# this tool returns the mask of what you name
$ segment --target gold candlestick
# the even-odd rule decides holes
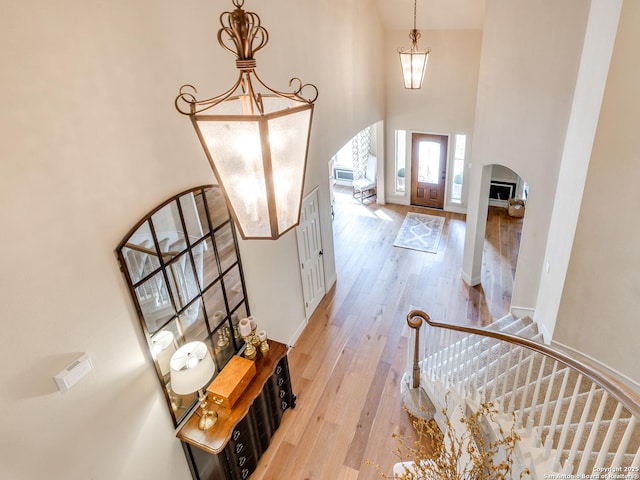
[[[267,335],[265,330],[262,331],[258,333],[258,337],[260,344],[260,350],[263,355],[263,356],[267,354],[269,350],[269,345],[267,341]]]
[[[253,340],[251,335],[247,336],[244,336],[243,338],[245,342],[246,346],[244,354],[245,357],[250,360],[254,360],[256,358],[257,352],[255,347],[253,344],[252,340]]]
[[[256,349],[253,342],[253,335],[249,321],[246,317],[239,321],[239,330],[245,342],[246,347],[244,354],[245,357],[251,360],[255,359],[257,354]]]

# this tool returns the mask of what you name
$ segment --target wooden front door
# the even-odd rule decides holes
[[[411,182],[411,204],[421,206],[436,208],[444,208],[448,137],[444,135],[422,134],[412,133]]]

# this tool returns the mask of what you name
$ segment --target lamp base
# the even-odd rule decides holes
[[[216,423],[218,416],[215,411],[203,411],[198,425],[201,430],[206,430],[212,427]]]

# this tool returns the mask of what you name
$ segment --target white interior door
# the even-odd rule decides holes
[[[318,205],[318,190],[316,189],[303,199],[300,223],[296,230],[305,307],[305,314],[308,321],[325,294],[322,241],[319,218]]]

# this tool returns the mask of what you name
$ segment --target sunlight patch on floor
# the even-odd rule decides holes
[[[348,203],[344,203],[340,203],[339,209],[341,212],[346,213],[351,215],[355,215],[363,217],[376,218],[376,215],[364,205]]]
[[[393,221],[393,219],[387,214],[384,211],[380,210],[375,212],[375,216],[383,220],[388,221]]]

